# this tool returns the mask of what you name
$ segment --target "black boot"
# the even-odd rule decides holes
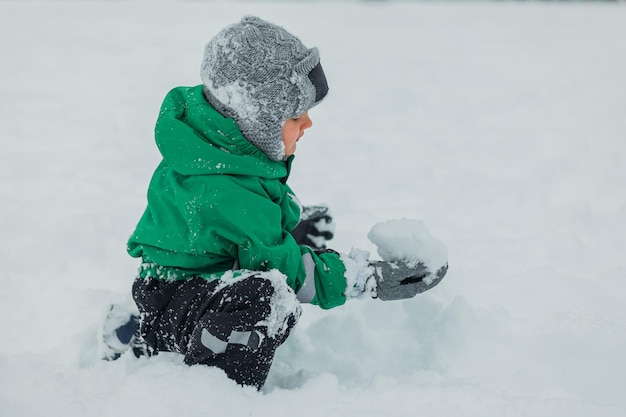
[[[110,308],[107,316],[103,325],[101,340],[101,357],[105,360],[116,360],[123,354],[128,351],[132,351],[136,357],[149,355],[149,348],[141,337],[139,324],[140,320],[139,316],[134,310],[134,306],[126,304],[113,304]]]

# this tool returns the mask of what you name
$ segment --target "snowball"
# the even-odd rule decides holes
[[[435,271],[447,263],[447,249],[443,243],[431,235],[424,225],[422,221],[411,219],[393,219],[374,225],[368,234],[369,240],[377,246],[377,251],[380,257],[385,261],[407,260],[410,262],[421,262],[432,271]]]

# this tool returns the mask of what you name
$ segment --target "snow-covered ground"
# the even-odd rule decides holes
[[[621,4],[504,3],[282,2],[13,2],[0,2],[0,416],[357,416],[626,416],[626,96],[626,8]],[[406,302],[357,301],[327,312],[306,305],[300,325],[278,353],[264,392],[237,387],[216,369],[186,366],[174,355],[107,363],[97,360],[96,335],[108,302],[125,298],[138,265],[125,254],[125,242],[144,208],[147,183],[159,158],[151,133],[163,95],[173,86],[198,84],[202,46],[219,28],[250,12],[287,27],[310,45],[319,46],[332,93],[311,115],[315,125],[300,142],[291,183],[304,203],[326,202],[332,207],[338,227],[333,248],[344,253],[355,247],[376,252],[366,235],[374,223],[393,218],[418,218],[448,247],[450,268],[447,278],[433,290]]]

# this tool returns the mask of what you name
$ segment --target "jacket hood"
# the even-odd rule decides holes
[[[157,145],[166,163],[177,172],[183,175],[208,175],[215,174],[248,175],[266,178],[282,178],[288,175],[289,162],[271,160],[260,150],[244,138],[234,120],[223,116],[210,105],[203,95],[203,85],[193,87],[177,87],[170,91],[164,99],[155,128],[155,137]]]

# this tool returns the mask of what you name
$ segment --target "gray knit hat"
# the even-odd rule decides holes
[[[285,159],[281,130],[286,119],[300,116],[322,100],[328,92],[327,80],[321,67],[317,48],[307,49],[299,39],[280,27],[253,16],[246,16],[238,23],[226,27],[206,44],[201,72],[205,95],[210,104],[224,116],[234,119],[245,138],[261,150],[271,159],[276,161]]]

